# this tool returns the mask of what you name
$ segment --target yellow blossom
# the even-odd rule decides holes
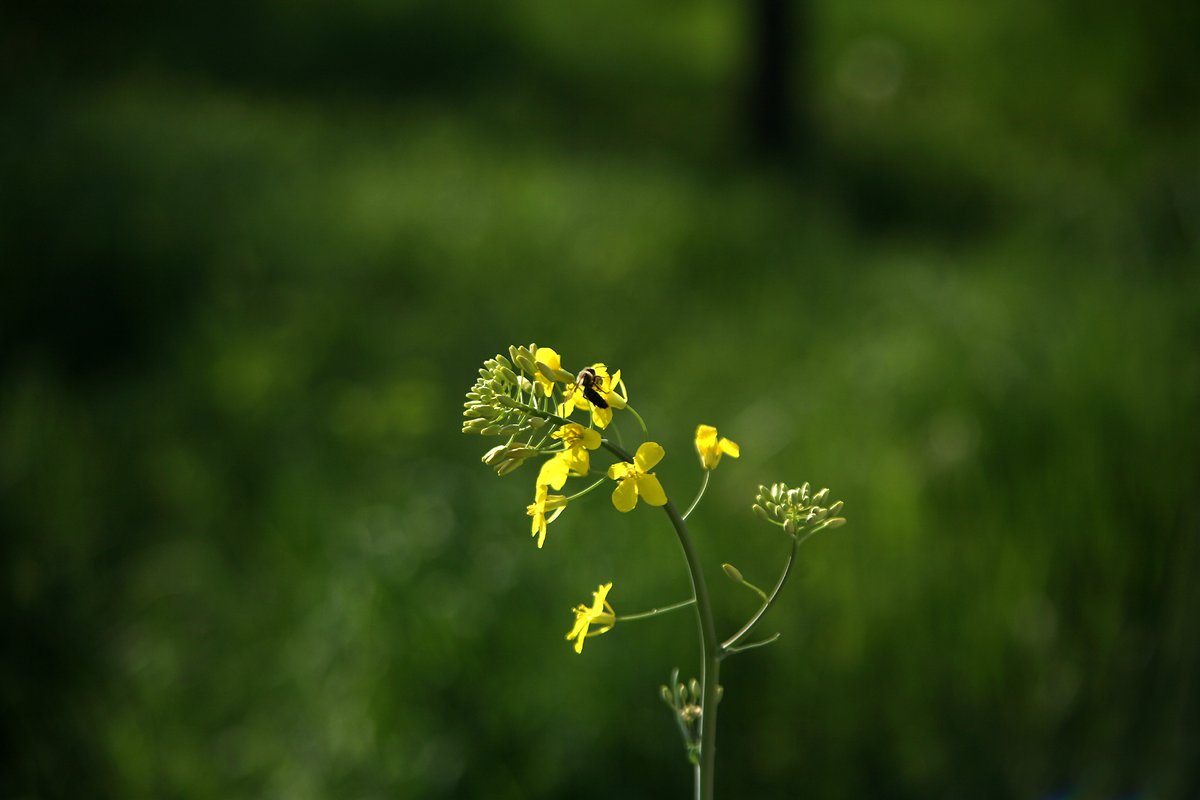
[[[633,463],[619,462],[612,465],[607,476],[619,482],[612,495],[612,501],[617,510],[623,512],[631,511],[636,505],[639,496],[652,506],[664,506],[668,500],[659,481],[650,471],[663,457],[666,451],[656,442],[645,442],[637,450]]]
[[[717,434],[717,429],[713,426],[701,424],[697,428],[695,438],[695,445],[704,469],[709,470],[715,469],[719,463],[723,454],[737,459],[740,455],[740,447],[734,442],[722,436],[718,441]]]
[[[540,469],[536,481],[536,486],[549,486],[557,491],[562,488],[571,472],[570,452],[560,452],[545,462]]]
[[[553,371],[561,371],[561,357],[556,351],[548,347],[538,347],[534,357],[536,362],[544,364]],[[543,395],[548,397],[552,394],[555,382],[540,372],[536,371],[535,376],[537,385],[541,390]]]
[[[564,402],[559,407],[558,412],[560,416],[567,417],[576,410],[590,411],[593,423],[597,428],[606,429],[612,419],[614,409],[623,409],[627,404],[627,392],[619,370],[610,375],[605,364],[597,363],[590,366],[595,371],[596,377],[594,388],[607,404],[608,408],[601,408],[586,398],[582,390],[575,384],[569,385],[564,392]]]
[[[585,476],[590,468],[590,459],[588,451],[598,449],[601,445],[601,437],[598,431],[584,427],[576,423],[570,423],[563,426],[553,433],[552,437],[561,440],[566,447],[562,457],[572,475]]]
[[[549,495],[547,485],[539,484],[536,488],[535,501],[527,507],[527,515],[532,517],[531,535],[538,537],[537,546],[541,550],[545,540],[548,524],[554,521],[566,506],[568,500],[562,495]],[[548,518],[546,512],[551,512]]]
[[[612,587],[612,582],[599,586],[597,591],[593,593],[593,602],[590,608],[581,604],[573,610],[576,616],[576,620],[572,629],[566,636],[567,641],[575,640],[574,649],[576,653],[582,653],[585,637],[601,635],[611,629],[616,621],[615,609],[607,602],[606,597]],[[592,625],[600,626],[598,630],[589,630]]]

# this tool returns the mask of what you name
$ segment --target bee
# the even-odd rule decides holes
[[[604,409],[608,408],[609,404],[597,390],[597,388],[602,388],[602,382],[593,367],[586,367],[578,373],[575,385],[592,404],[599,408]]]

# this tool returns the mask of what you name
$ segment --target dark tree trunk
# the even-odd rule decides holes
[[[806,148],[808,136],[808,123],[805,105],[806,89],[803,65],[795,54],[805,52],[809,36],[807,4],[802,0],[754,0],[751,5],[752,64],[749,91],[749,114],[752,144],[756,153],[766,155],[785,153],[802,154]]]

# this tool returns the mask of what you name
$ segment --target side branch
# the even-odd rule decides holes
[[[790,553],[785,567],[772,592],[754,615],[745,625],[726,641],[721,644],[720,649],[723,657],[736,651],[737,642],[749,633],[774,603],[786,581],[793,566],[799,545],[799,541],[793,537]]]

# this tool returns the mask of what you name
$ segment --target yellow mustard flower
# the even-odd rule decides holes
[[[543,363],[553,371],[561,370],[561,357],[554,349],[547,347],[539,347],[534,357],[536,362]],[[541,390],[543,395],[548,397],[552,394],[555,382],[539,371],[535,375],[537,385]]]
[[[531,535],[538,537],[537,546],[540,550],[543,547],[547,531],[547,526],[557,518],[567,504],[566,497],[559,495],[548,495],[548,486],[540,483],[536,488],[535,501],[527,507],[527,515],[532,518]],[[548,518],[546,512],[550,512]]]
[[[562,488],[571,472],[570,452],[560,452],[545,462],[540,469],[536,481],[536,486],[549,486],[557,491]]]
[[[601,407],[591,402],[577,384],[568,385],[564,393],[564,401],[559,407],[558,412],[560,416],[567,417],[576,410],[590,411],[593,423],[597,428],[604,429],[611,423],[614,409],[623,409],[627,404],[627,391],[619,370],[610,375],[605,364],[597,362],[589,368],[595,372],[594,390],[607,403],[607,407]]]
[[[723,454],[737,459],[740,455],[740,447],[735,442],[723,437],[718,440],[716,427],[702,424],[697,427],[695,438],[695,445],[704,469],[709,470],[715,469],[719,463]]]
[[[582,653],[585,637],[601,635],[611,629],[616,621],[615,609],[605,600],[612,587],[612,582],[599,586],[597,591],[593,593],[593,602],[590,608],[582,604],[573,609],[576,619],[573,628],[566,636],[567,641],[575,640],[574,649],[576,653]],[[600,626],[598,630],[589,630],[592,625]]]
[[[577,423],[570,423],[563,426],[553,433],[552,437],[561,440],[566,447],[563,454],[564,460],[571,473],[577,476],[585,476],[590,468],[589,450],[595,450],[601,446],[601,436],[597,430],[584,427]]]
[[[645,442],[637,450],[633,463],[619,462],[612,465],[607,476],[619,482],[612,495],[612,502],[619,512],[629,512],[635,507],[639,496],[652,506],[664,506],[668,500],[659,481],[650,471],[663,457],[666,451],[656,442]]]

